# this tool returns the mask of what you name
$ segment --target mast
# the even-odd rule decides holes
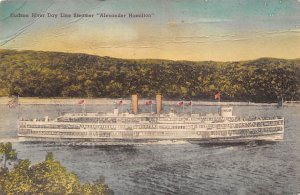
[[[83,108],[84,113],[86,113],[86,103],[84,101]]]
[[[18,106],[17,115],[19,121],[20,115],[20,108],[19,95],[17,95],[17,108]]]
[[[121,112],[120,112],[122,115],[123,111],[123,105],[124,103],[122,99],[121,101]]]
[[[221,103],[220,105],[221,97],[221,92],[220,91],[216,93],[214,97],[216,101],[217,100],[218,100],[218,104],[217,105],[220,112],[221,108]]]

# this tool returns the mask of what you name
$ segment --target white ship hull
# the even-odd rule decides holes
[[[244,143],[256,141],[272,142],[281,141],[283,140],[283,136],[284,134],[282,129],[282,131],[260,134],[250,134],[242,136],[241,135],[229,136],[207,136],[207,133],[205,136],[201,135],[195,136],[169,137],[139,137],[141,138],[131,136],[126,138],[110,137],[111,138],[103,137],[82,137],[60,136],[38,135],[28,135],[18,134],[20,141],[41,142],[54,142],[58,144],[73,145],[123,145],[156,144],[168,144],[191,143],[197,144],[204,143]],[[233,130],[226,130],[226,132],[231,131],[235,131]]]
[[[46,143],[52,145],[58,145],[81,146],[99,146],[112,145],[110,146],[117,145],[133,145],[158,144],[162,145],[177,144],[185,144],[189,143],[196,144],[222,144],[241,143],[264,142],[268,143],[271,142],[277,142],[283,140],[283,134],[280,133],[276,134],[262,136],[242,137],[221,138],[207,139],[106,139],[102,138],[92,139],[84,139],[76,138],[78,139],[70,138],[60,138],[38,137],[30,137],[28,136],[24,137],[20,136],[18,141],[27,142]]]
[[[120,114],[101,115],[97,113],[75,113],[73,114],[67,114],[51,121],[46,118],[43,120],[20,120],[18,136],[26,141],[47,142],[53,142],[80,145],[80,143],[91,143],[95,145],[126,145],[141,144],[164,143],[224,143],[241,142],[264,141],[278,141],[283,140],[284,130],[284,119],[279,117],[260,118],[244,119],[230,115],[206,116],[195,115],[191,116],[163,115],[140,115]]]

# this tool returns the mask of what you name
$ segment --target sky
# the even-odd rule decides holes
[[[48,1],[32,0],[27,1],[11,0],[9,1],[0,1],[0,49],[35,50],[85,53],[102,56],[108,56],[121,58],[140,59],[150,58],[155,59],[187,60],[200,61],[204,60],[223,61],[249,60],[264,57],[284,58],[289,59],[300,58],[300,0],[164,0],[78,0],[74,1],[68,0],[53,0]],[[112,17],[99,17],[100,13],[111,14],[125,14],[124,18]],[[74,17],[73,13],[84,14],[93,14],[95,17]],[[145,14],[150,17],[142,17],[130,18],[129,13],[136,14]],[[32,17],[32,13],[45,14],[44,17]],[[71,17],[60,17],[60,13],[71,14]],[[48,13],[53,14],[58,14],[58,18],[48,17]],[[29,17],[15,17],[19,14],[26,15]]]

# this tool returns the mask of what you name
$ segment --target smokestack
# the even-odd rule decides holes
[[[157,114],[160,114],[162,107],[162,96],[159,94],[157,94],[156,97],[156,110]]]
[[[138,96],[139,95],[136,94],[132,95],[132,110],[134,114],[137,114],[138,112]]]

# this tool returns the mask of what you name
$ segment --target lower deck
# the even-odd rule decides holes
[[[205,138],[199,139],[201,138],[177,139],[118,139],[96,138],[52,138],[46,137],[28,136],[22,137],[24,136],[19,136],[19,140],[25,142],[29,142],[44,143],[56,145],[60,145],[83,146],[91,146],[114,145],[133,145],[156,144],[184,144],[188,143],[197,144],[226,144],[241,143],[264,142],[277,142],[283,140],[283,133],[271,133],[273,134],[263,135],[241,136],[228,137],[212,138]]]
[[[205,130],[197,129],[175,130],[144,130],[107,130],[103,131],[90,129],[80,130],[76,130],[48,129],[20,129],[18,136],[21,137],[44,139],[61,140],[82,140],[103,141],[107,140],[112,142],[119,141],[130,140],[130,142],[135,142],[157,140],[198,140],[202,141],[207,140],[219,140],[217,139],[225,140],[240,139],[238,140],[247,139],[272,139],[277,140],[283,139],[284,129],[283,124],[278,126],[256,127],[247,128],[227,129],[221,129]]]

